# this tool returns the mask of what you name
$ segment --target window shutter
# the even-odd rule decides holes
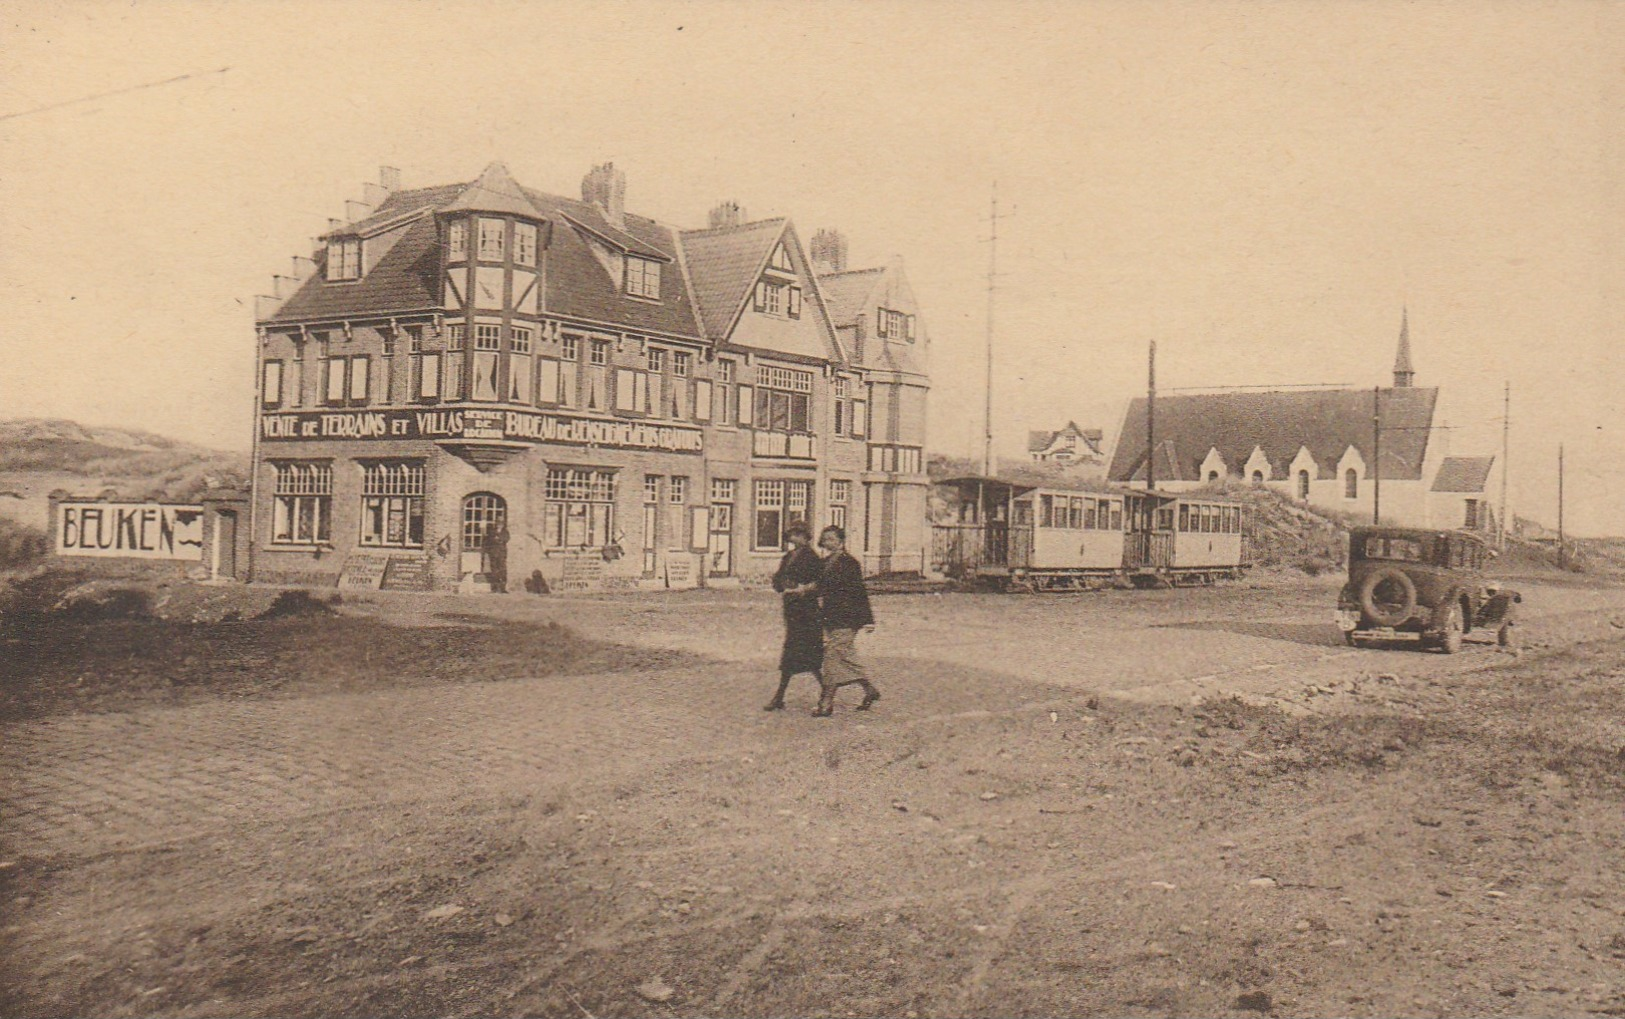
[[[617,410],[628,411],[639,409],[634,402],[635,395],[634,374],[630,369],[621,368],[616,371],[615,397]]]
[[[752,426],[754,419],[753,387],[745,384],[738,387],[738,424],[745,426]]]
[[[555,403],[559,400],[560,378],[559,361],[549,358],[545,358],[540,360],[540,370],[539,385],[537,397],[539,402],[548,403]]]
[[[634,409],[641,412],[647,413],[649,409],[649,375],[639,372],[636,376],[636,383],[637,389],[634,400]]]
[[[440,394],[440,356],[433,353],[421,355],[421,369],[419,395],[421,399],[437,399]]]
[[[758,312],[765,311],[765,297],[766,283],[758,282],[755,288],[753,309]]]
[[[699,421],[709,421],[712,417],[712,405],[713,399],[711,382],[704,380],[695,380],[694,385],[694,418]]]
[[[802,292],[801,288],[792,286],[789,290],[788,312],[791,318],[799,318],[801,313],[802,303]]]
[[[345,398],[346,388],[346,358],[327,358],[326,363],[327,376],[326,381],[326,400],[330,403],[342,402]]]
[[[263,366],[262,402],[268,406],[275,406],[281,404],[282,361],[266,361]]]
[[[912,342],[916,339],[916,316],[911,314],[906,317],[906,339]]]
[[[351,358],[349,384],[349,399],[353,401],[363,401],[368,398],[369,392],[370,357],[362,355]]]
[[[877,330],[876,332],[878,337],[887,337],[887,316],[886,309],[882,308],[877,308]]]
[[[866,416],[867,408],[867,401],[859,400],[853,400],[852,405],[851,435],[860,438],[866,436],[867,424]]]

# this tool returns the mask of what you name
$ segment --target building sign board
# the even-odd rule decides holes
[[[337,586],[342,589],[367,589],[376,590],[380,588],[390,561],[389,555],[375,552],[355,551],[346,557],[339,575]]]
[[[90,501],[63,501],[56,504],[55,551],[56,555],[202,561],[203,511],[201,506],[154,503],[129,503]]]
[[[694,557],[685,550],[669,550],[665,563],[665,574],[666,584],[669,589],[691,589],[697,587],[697,578],[694,566]]]
[[[703,452],[703,432],[698,428],[652,421],[624,421],[521,410],[471,409],[443,410],[391,410],[342,410],[262,414],[260,421],[262,440],[269,442],[345,439],[352,440],[506,440],[696,453]]]
[[[566,556],[562,564],[563,569],[562,576],[555,589],[560,592],[597,590],[603,585],[605,570],[605,563],[601,553],[595,549],[589,552],[572,553]]]

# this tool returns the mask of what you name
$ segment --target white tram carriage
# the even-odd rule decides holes
[[[1001,587],[1036,591],[1085,590],[1128,583],[1204,584],[1240,577],[1247,566],[1243,505],[1229,500],[1125,488],[1095,490],[1023,484],[995,478],[968,476],[938,483],[956,494],[954,522],[933,526],[933,568],[945,574]]]

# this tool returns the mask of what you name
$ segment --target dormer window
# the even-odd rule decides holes
[[[758,282],[755,293],[754,310],[772,316],[799,319],[802,308],[802,289],[798,287],[768,280]]]
[[[359,279],[361,275],[361,242],[359,238],[343,238],[329,240],[327,251],[326,277],[327,281],[342,281]]]
[[[516,223],[514,239],[515,255],[515,262],[522,265],[536,265],[536,258],[537,228],[534,224],[522,223]]]
[[[891,309],[879,308],[877,314],[877,332],[879,336],[896,341],[915,341],[915,316]]]
[[[498,219],[479,218],[478,247],[479,259],[487,261],[502,261],[504,257],[506,222]]]
[[[629,295],[659,300],[660,296],[660,266],[657,261],[630,255],[624,257],[625,267],[625,292]]]
[[[451,223],[448,230],[448,257],[450,261],[461,261],[467,258],[467,222],[459,220]]]

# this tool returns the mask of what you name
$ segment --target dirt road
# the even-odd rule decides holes
[[[1523,656],[1477,646],[1458,656],[1343,648],[1329,622],[1332,584],[1302,580],[1219,589],[1049,597],[907,596],[877,598],[882,627],[865,645],[886,695],[873,712],[812,719],[813,681],[799,680],[785,714],[762,713],[778,638],[772,597],[741,591],[579,600],[378,595],[332,618],[199,624],[164,630],[162,647],[139,650],[149,622],[83,624],[8,638],[0,822],[5,1014],[822,1015],[1122,1014],[1477,1015],[1625,1014],[1624,759],[1619,703],[1625,660],[1625,592],[1606,588],[1530,588]]]

